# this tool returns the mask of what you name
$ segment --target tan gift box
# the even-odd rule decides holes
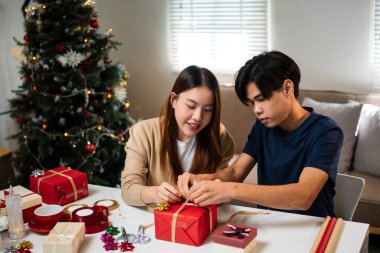
[[[19,194],[21,197],[21,206],[23,215],[24,223],[27,223],[34,215],[34,210],[42,205],[42,197],[39,195],[22,186],[18,185],[13,187],[12,188],[14,194]],[[8,189],[2,190],[0,192],[0,200],[4,200],[5,199],[5,195],[9,194],[9,187]]]
[[[85,224],[82,222],[58,222],[45,239],[43,243],[43,253],[77,253],[85,238]]]

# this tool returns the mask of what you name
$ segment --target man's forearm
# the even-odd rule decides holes
[[[233,182],[240,182],[240,181],[237,175],[235,175],[235,170],[231,167],[230,167],[223,169],[219,170],[215,173],[211,174],[198,174],[198,180],[208,180],[212,181],[213,180],[220,179],[221,181],[228,182],[228,181]]]

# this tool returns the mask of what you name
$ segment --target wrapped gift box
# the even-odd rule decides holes
[[[77,253],[85,238],[85,224],[82,222],[58,222],[50,232],[48,236],[45,239],[43,243],[43,253],[55,253],[57,252],[62,253]]]
[[[44,175],[35,177],[36,176],[30,176],[30,187],[32,191],[42,196],[42,201],[47,204],[55,204],[64,205],[72,202],[78,199],[88,196],[88,185],[87,174],[79,171],[73,170],[69,168],[63,167],[59,167],[54,169],[50,170],[44,172]]]
[[[42,203],[42,199],[41,196],[21,186],[16,186],[12,188],[14,194],[19,194],[21,197],[21,204],[24,222],[27,223],[31,218],[34,214],[34,210],[39,207],[40,207]],[[0,202],[2,202],[5,200],[5,196],[9,194],[9,189],[5,189],[5,190],[0,191]]]
[[[239,224],[227,223],[213,233],[212,237],[214,243],[213,248],[213,252],[218,253],[251,253],[256,245],[257,228],[253,227],[246,226]]]
[[[197,246],[201,245],[205,239],[209,236],[212,231],[216,226],[217,210],[216,204],[206,207],[201,207],[193,205],[184,204],[177,204],[170,206],[169,210],[159,211],[155,210],[154,214],[155,224],[155,235],[157,239]]]

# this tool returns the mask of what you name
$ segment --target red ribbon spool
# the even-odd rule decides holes
[[[85,224],[85,232],[86,234],[90,234],[97,233],[106,229],[109,225],[108,217],[109,211],[108,213],[108,208],[104,206],[95,206],[93,207],[84,207],[76,209],[72,214],[72,221],[75,222],[84,222]]]

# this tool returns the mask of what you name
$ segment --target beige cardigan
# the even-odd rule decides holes
[[[159,156],[161,141],[159,121],[159,118],[150,119],[141,121],[131,127],[129,140],[125,148],[127,154],[124,169],[121,174],[121,184],[122,198],[127,204],[135,206],[145,206],[145,203],[142,201],[140,196],[142,189],[148,186],[157,186],[164,182],[168,182],[172,184],[176,184],[176,182],[170,182],[169,173],[165,175],[161,174]],[[234,153],[234,141],[222,123],[220,127],[220,132],[223,154],[222,161],[218,167],[218,169],[226,168]]]

